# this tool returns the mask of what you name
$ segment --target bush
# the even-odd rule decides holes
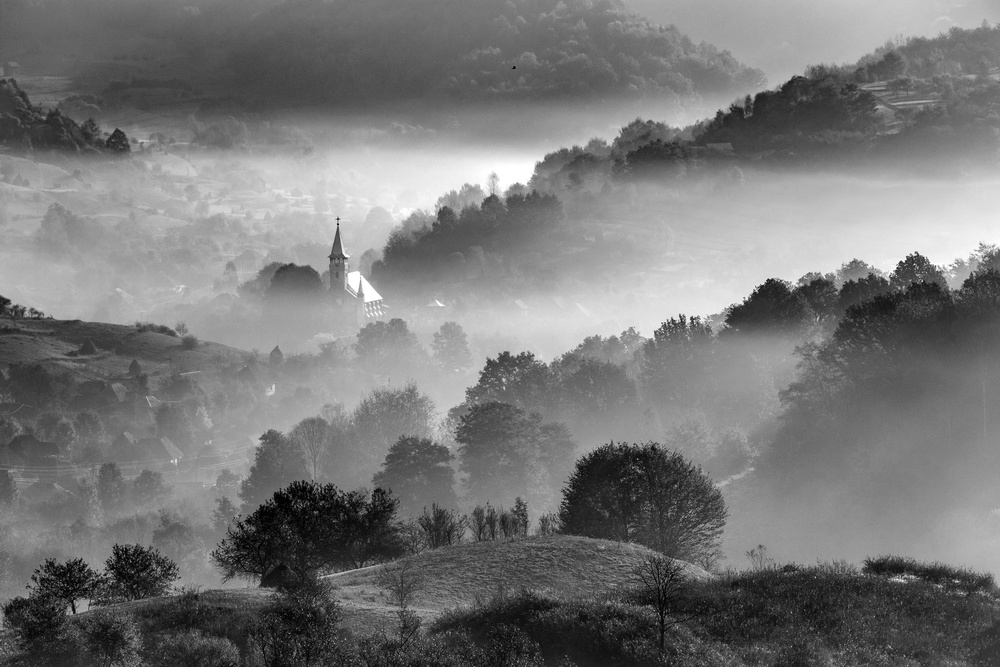
[[[137,321],[135,325],[137,333],[152,332],[159,333],[173,337],[177,337],[177,332],[166,325],[161,325],[148,322],[143,322]]]
[[[199,343],[199,339],[195,335],[191,334],[186,334],[181,339],[181,347],[185,350],[192,350],[196,348]]]
[[[64,601],[48,595],[40,595],[27,598],[17,597],[10,600],[3,607],[4,626],[12,632],[15,645],[25,659],[25,664],[41,667],[45,666],[64,667],[76,664],[79,650],[78,638],[69,624]]]
[[[997,590],[993,574],[977,572],[970,569],[951,566],[940,562],[926,563],[919,562],[912,558],[894,555],[886,555],[864,559],[862,573],[890,577],[909,576],[950,589],[962,591],[969,594],[978,593],[992,594]]]
[[[84,619],[81,624],[83,643],[94,665],[136,666],[140,665],[139,652],[142,641],[141,631],[130,613],[121,608],[94,611]]]
[[[145,659],[151,667],[240,667],[240,654],[233,642],[221,637],[206,636],[197,630],[188,630],[166,634],[157,638]]]

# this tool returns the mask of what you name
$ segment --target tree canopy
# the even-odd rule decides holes
[[[369,494],[362,491],[345,492],[330,484],[321,485],[315,482],[297,481],[280,490],[248,516],[236,518],[227,530],[226,536],[211,555],[212,562],[222,571],[224,579],[262,577],[274,567],[284,565],[299,579],[320,572],[334,569],[355,568],[400,556],[403,551],[396,514],[398,502],[388,491],[376,489]]]
[[[722,493],[704,473],[678,453],[666,450],[656,442],[641,444],[612,443],[602,446],[579,459],[565,489],[559,515],[563,532],[597,538],[638,542],[671,557],[698,562],[710,559],[719,547],[727,513]]]

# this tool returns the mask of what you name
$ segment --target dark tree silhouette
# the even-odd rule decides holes
[[[316,270],[309,266],[301,266],[291,263],[282,265],[276,270],[271,278],[266,294],[269,300],[292,298],[308,299],[320,295],[322,287],[322,281]]]
[[[300,448],[282,433],[273,429],[263,433],[259,440],[260,444],[254,452],[255,459],[246,478],[240,484],[239,496],[242,502],[242,512],[246,514],[251,512],[259,505],[267,500],[276,491],[296,480],[303,480],[309,477],[307,466]]]
[[[559,515],[564,532],[583,536],[641,543],[669,557],[700,561],[717,551],[727,515],[722,493],[704,473],[677,453],[666,450],[657,443],[652,442],[642,445],[621,443],[605,445],[579,459],[565,489]]]
[[[241,577],[262,577],[275,566],[285,565],[299,581],[324,570],[356,567],[397,557],[404,551],[396,515],[398,503],[389,492],[376,488],[369,497],[363,491],[345,492],[330,484],[322,485],[312,482],[298,481],[277,492],[250,515],[238,518],[229,526],[226,536],[211,555],[212,561],[221,571],[225,580]]]
[[[101,582],[99,575],[81,558],[72,559],[60,564],[54,558],[47,558],[42,565],[35,569],[31,577],[32,584],[29,588],[32,596],[49,596],[63,601],[75,615],[77,600],[93,598]]]
[[[376,487],[391,490],[399,500],[401,513],[408,516],[416,515],[425,507],[435,503],[447,508],[457,507],[457,499],[454,492],[454,472],[450,464],[454,457],[445,446],[435,443],[431,439],[411,436],[401,436],[392,446],[387,454],[381,471],[374,476],[373,483]]]
[[[105,143],[106,148],[110,151],[124,155],[131,154],[131,148],[129,139],[121,129],[116,128],[108,138]]]
[[[164,595],[179,575],[177,565],[170,559],[160,554],[156,549],[136,544],[130,545],[115,544],[105,564],[105,573],[108,581],[106,591],[109,601],[131,601]]]
[[[917,252],[908,255],[897,264],[889,279],[890,287],[895,290],[904,290],[914,283],[935,283],[943,287],[947,287],[947,280],[942,270],[933,264],[924,256]]]

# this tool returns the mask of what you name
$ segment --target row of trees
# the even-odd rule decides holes
[[[282,576],[301,583],[318,574],[392,560],[415,550],[459,544],[469,532],[475,542],[526,537],[530,526],[528,503],[518,496],[509,511],[489,504],[477,505],[467,517],[434,503],[415,521],[422,534],[417,544],[408,543],[404,524],[397,519],[398,501],[389,490],[343,492],[332,485],[295,480],[246,516],[235,517],[211,558],[226,580],[237,578],[261,579],[280,569]],[[539,532],[546,535],[557,529],[569,534],[644,544],[669,557],[691,560],[711,566],[716,560],[727,513],[722,494],[706,474],[679,454],[652,442],[644,445],[608,444],[579,459],[564,491],[558,521],[548,516],[539,521]]]

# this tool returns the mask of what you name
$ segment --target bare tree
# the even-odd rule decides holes
[[[423,514],[417,520],[420,527],[424,533],[427,546],[432,549],[461,543],[469,523],[468,518],[454,510],[445,509],[434,503],[429,511],[425,506]]]
[[[411,610],[410,606],[416,595],[425,587],[426,581],[423,575],[411,560],[405,560],[384,567],[379,573],[376,579],[376,583],[382,590],[387,601],[397,608],[396,615],[398,620],[397,631],[397,639],[401,647],[405,646],[416,636],[420,626],[420,620],[416,613]]]
[[[312,481],[316,481],[318,474],[319,461],[327,447],[330,434],[330,424],[320,416],[306,418],[298,423],[289,434],[292,440],[298,445],[311,468]]]
[[[487,179],[487,189],[490,196],[499,196],[501,191],[500,188],[500,182],[498,174],[495,171],[490,173]]]
[[[659,633],[659,649],[662,654],[665,647],[665,637],[667,628],[682,620],[679,603],[686,591],[686,584],[683,565],[678,561],[659,554],[651,554],[633,572],[633,582],[639,589],[641,594],[653,608],[657,616]]]

